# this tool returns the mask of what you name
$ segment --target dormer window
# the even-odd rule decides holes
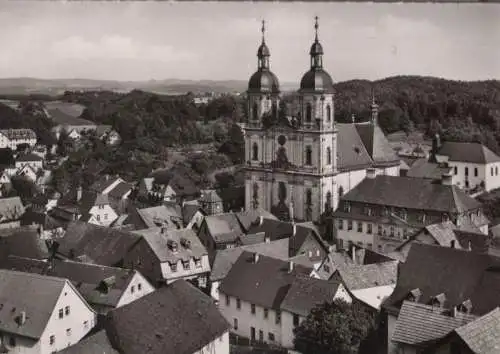
[[[201,262],[201,258],[194,258],[195,263],[195,267],[197,268],[201,268],[202,264]]]
[[[444,222],[448,222],[449,220],[449,215],[446,213],[445,212],[442,216],[442,221]]]
[[[350,203],[345,202],[344,205],[344,212],[349,213],[350,213],[351,209],[351,207]]]
[[[446,297],[444,293],[441,293],[432,298],[431,303],[432,306],[443,307],[446,300]]]
[[[463,313],[467,313],[468,314],[471,312],[472,308],[472,302],[469,300],[471,299],[468,299],[466,300],[457,306],[457,310]]]
[[[410,301],[414,302],[418,302],[422,294],[421,290],[418,288],[414,288],[416,289],[411,290],[408,295],[407,299]]]
[[[183,266],[184,270],[189,270],[190,268],[190,262],[188,261],[182,261]]]
[[[171,271],[174,272],[178,271],[177,270],[177,263],[171,262],[173,263],[169,263]]]

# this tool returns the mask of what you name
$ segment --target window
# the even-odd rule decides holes
[[[316,250],[316,256],[320,257],[318,256],[320,256],[320,251],[318,250]]]
[[[457,175],[458,173],[458,169],[456,165],[454,168],[454,174]]]
[[[89,325],[88,321],[84,321],[83,323],[84,329],[88,329]]]
[[[97,222],[98,221],[100,221],[100,215],[96,215]]]
[[[69,329],[66,329],[66,334],[67,336],[71,336],[71,328],[67,328]]]
[[[186,270],[190,269],[190,262],[188,261],[183,261],[182,264],[183,262],[183,266],[184,270]]]
[[[257,103],[254,103],[252,112],[253,120],[258,120],[258,107]]]
[[[395,233],[394,227],[392,225],[390,228],[390,236],[393,237],[394,237]]]
[[[262,342],[264,341],[264,334],[262,330],[259,330],[259,341]]]
[[[226,294],[225,297],[226,306],[230,306],[230,299],[229,295]]]
[[[465,167],[465,171],[464,169],[465,173],[465,176],[468,176],[469,172],[468,167]]]
[[[293,324],[294,326],[298,326],[299,324],[299,316],[295,314],[293,316]]]
[[[330,165],[332,163],[331,148],[329,147],[328,146],[326,150],[327,156],[327,165]]]
[[[340,186],[338,190],[338,194],[339,198],[343,196],[344,190],[342,186]]]
[[[306,107],[306,122],[311,122],[312,120],[312,107],[310,103],[308,103]]]
[[[311,205],[312,203],[312,191],[311,189],[307,189],[306,194],[306,205]]]
[[[53,335],[51,335],[49,339],[49,343],[50,345],[54,345],[55,341],[55,336]]]
[[[253,143],[252,152],[252,160],[258,160],[258,147],[257,143]]]
[[[70,313],[70,308],[71,307],[67,306],[65,308],[65,314],[67,317]]]
[[[344,222],[342,219],[339,219],[338,222],[338,228],[339,230],[343,230],[343,226]]]
[[[330,105],[327,105],[326,110],[327,121],[330,122],[331,120],[331,109]]]
[[[58,313],[59,313],[59,319],[62,319],[64,316],[64,310],[61,308]]]
[[[313,254],[311,250],[309,250],[308,253],[308,257],[311,258]]]
[[[268,340],[272,342],[275,340],[275,337],[273,333],[269,332],[268,335]]]
[[[495,167],[495,175],[498,175],[498,167]]]
[[[264,318],[267,319],[268,318],[269,310],[266,308],[264,308]]]
[[[201,260],[200,258],[196,258],[194,259],[195,261],[195,266],[196,268],[200,268],[202,267]]]
[[[237,309],[241,309],[241,301],[238,297],[236,300]]]
[[[138,291],[141,291],[142,289],[142,284],[140,283],[137,285]]]
[[[352,230],[353,228],[353,224],[352,220],[348,220],[348,230]]]
[[[344,205],[344,212],[349,213],[351,208],[350,209],[350,204],[347,202],[345,202]]]
[[[131,286],[131,293],[134,293],[135,291],[135,286]]]
[[[312,165],[312,150],[311,146],[306,146],[306,160],[305,164],[308,165]]]
[[[172,272],[176,272],[177,270],[177,264],[175,263],[170,263],[170,267]]]
[[[276,324],[280,324],[281,322],[281,312],[280,310],[276,310],[276,314],[275,321]]]
[[[495,175],[494,174],[494,169],[495,168],[491,167],[491,176]]]
[[[372,225],[373,224],[369,223],[367,225],[367,232],[368,234],[372,234]]]
[[[362,222],[358,222],[357,227],[357,231],[359,232],[363,232],[363,224]]]
[[[325,210],[331,210],[332,200],[332,194],[329,190],[326,194]]]
[[[238,328],[238,319],[234,318],[233,321],[233,326],[236,331]]]
[[[9,346],[14,347],[16,346],[16,338],[14,336],[10,336],[9,341]]]
[[[256,309],[255,304],[251,304],[251,314],[255,315],[256,311]]]
[[[367,245],[369,249],[372,249],[373,248],[373,244],[372,243],[368,243]]]
[[[107,220],[108,218],[108,214],[104,214],[104,220]]]
[[[382,235],[383,231],[382,226],[380,225],[378,225],[378,235]]]
[[[478,169],[476,166],[474,169],[474,176],[477,177],[478,175]]]

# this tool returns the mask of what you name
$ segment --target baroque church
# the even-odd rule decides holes
[[[378,107],[373,99],[371,119],[367,122],[335,123],[335,96],[333,80],[323,66],[323,48],[318,39],[318,17],[315,18],[315,38],[310,50],[310,68],[302,77],[297,97],[288,109],[292,114],[285,114],[280,100],[281,96],[279,80],[270,68],[270,51],[265,41],[265,27],[262,21],[262,42],[257,51],[257,70],[250,78],[247,91],[248,119],[242,126],[245,138],[245,206],[247,210],[261,208],[269,211],[283,220],[320,222],[322,215],[336,209],[340,197],[356,186],[370,173],[398,176],[401,162],[377,123]]]

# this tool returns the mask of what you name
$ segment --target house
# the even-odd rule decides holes
[[[500,333],[500,309],[496,308],[490,312],[463,325],[455,329],[449,334],[441,340],[431,349],[433,352],[445,354],[461,353],[476,354],[492,354],[500,352],[500,336],[497,335]]]
[[[103,176],[102,176],[89,187],[89,191],[91,191],[97,194],[107,194],[120,184],[124,182],[125,181],[118,176],[111,176],[107,174]]]
[[[106,334],[105,330],[101,330],[93,334],[91,334],[83,339],[79,342],[62,350],[56,353],[60,354],[120,354],[112,346]]]
[[[206,353],[229,354],[229,324],[219,312],[210,297],[200,291],[186,281],[180,280],[168,285],[127,305],[109,312],[106,318],[104,327],[113,348],[122,354],[134,354],[146,352],[150,354],[197,354]]]
[[[138,186],[138,199],[145,202],[175,202],[182,205],[183,201],[196,199],[199,194],[199,190],[191,179],[189,171],[185,171],[178,167],[176,170],[170,171],[165,175],[157,178],[148,177],[141,180]]]
[[[0,268],[11,270],[63,278],[69,280],[87,302],[96,312],[101,314],[106,313],[110,310],[123,306],[144,296],[156,290],[137,270],[132,270],[71,261],[54,259],[49,261],[31,259],[13,256],[9,256],[6,260],[0,263]]]
[[[76,343],[90,331],[96,323],[96,314],[75,288],[70,281],[60,278],[7,270],[0,270],[0,309],[0,332],[2,339],[2,352],[50,354]],[[37,296],[41,301],[34,300],[33,296]]]
[[[33,153],[27,153],[29,154],[25,154],[17,156],[15,162],[15,166],[17,169],[21,169],[23,167],[27,165],[31,167],[36,173],[38,170],[43,168],[43,162],[44,162],[43,158]]]
[[[37,137],[35,132],[31,129],[4,129],[0,131],[0,148],[9,148],[12,150],[17,150],[18,145],[25,144],[29,145],[31,147],[35,146],[37,141]]]
[[[20,176],[26,178],[35,183],[38,179],[37,174],[37,170],[34,169],[31,165],[27,164],[22,166],[16,171],[16,176]]]
[[[46,213],[45,211],[38,210],[32,205],[31,207],[27,208],[21,219],[21,226],[33,226],[37,228],[39,236],[42,240],[47,240],[61,237],[64,233],[64,227],[65,225]]]
[[[0,187],[2,187],[11,185],[11,180],[10,175],[5,169],[0,171]]]
[[[89,190],[97,194],[107,195],[109,201],[112,208],[120,214],[125,213],[128,206],[128,199],[132,192],[135,187],[131,184],[126,182],[118,176],[111,176],[107,174],[102,176],[95,182],[89,187]]]
[[[395,249],[395,251],[401,254],[404,260],[407,256],[410,248],[412,244],[417,243],[433,244],[445,247],[452,247],[460,249],[468,250],[479,253],[488,253],[490,250],[490,241],[489,236],[482,233],[478,230],[476,232],[461,230],[454,225],[451,221],[428,225],[419,232],[412,236],[405,242]]]
[[[21,197],[10,197],[8,198],[0,198],[0,229],[7,228],[16,228],[20,226],[20,220],[25,211],[25,208],[20,198]]]
[[[77,201],[81,215],[80,220],[93,224],[103,226],[109,226],[118,218],[118,214],[112,207],[106,194],[96,194],[91,192],[87,192]]]
[[[69,224],[63,237],[54,242],[55,250],[59,256],[70,259],[75,259],[82,258],[87,259],[87,263],[93,263],[106,266],[120,266],[127,252],[142,236],[139,235],[115,229],[95,225],[79,221],[74,221]]]
[[[375,310],[379,310],[383,301],[392,294],[396,284],[399,261],[387,261],[387,262],[358,265],[360,264],[339,265],[331,278],[332,279],[339,281],[343,284],[353,297],[368,305]]]
[[[164,228],[155,228],[133,232],[142,238],[128,250],[124,260],[124,266],[131,268],[138,269],[154,284],[170,283],[179,279],[185,279],[191,281],[200,287],[206,287],[210,268],[208,253],[192,229],[171,230]]]
[[[382,308],[387,333],[389,354],[397,353],[397,346],[391,343],[396,321],[403,303],[407,300],[426,305],[433,304],[448,310],[456,308],[478,316],[484,315],[500,305],[500,300],[497,295],[500,288],[500,258],[488,254],[471,252],[467,250],[416,243],[411,247],[405,262],[400,265],[396,287],[388,299],[383,303]]]
[[[389,253],[414,234],[427,225],[449,220],[455,225],[463,229],[467,228],[477,230],[487,234],[488,230],[488,220],[483,213],[482,204],[472,198],[457,186],[451,185],[448,175],[439,184],[427,179],[404,177],[384,176],[371,173],[368,177],[341,198],[338,209],[332,214],[336,228],[336,235],[337,245],[341,248],[350,248],[349,245],[356,244],[381,252]]]
[[[207,214],[201,207],[198,203],[198,201],[186,201],[182,206],[182,215],[185,228],[191,228],[197,232],[199,229],[204,218]]]
[[[476,316],[453,309],[451,311],[436,304],[423,304],[410,301],[404,301],[395,325],[394,333],[392,337],[392,344],[398,348],[398,353],[418,354],[429,348],[430,344],[440,340],[456,329],[474,321]]]
[[[453,175],[456,180],[457,186],[466,190],[473,190],[477,188],[481,188],[487,192],[495,189],[500,188],[500,179],[499,175],[500,161],[500,157],[481,143],[457,142],[446,141],[441,146],[439,136],[435,136],[436,153],[435,153],[437,161],[445,163],[453,170]]]
[[[2,229],[0,232],[0,259],[4,259],[10,255],[14,255],[17,256],[43,260],[50,257],[50,251],[45,241],[36,227],[26,226],[28,227],[23,227],[8,229]]]
[[[223,202],[222,200],[215,190],[202,190],[201,195],[198,201],[202,209],[209,215],[220,214],[224,212],[223,207]]]
[[[111,125],[97,125],[96,130],[96,135],[97,137],[108,145],[115,145],[121,142],[121,138],[119,134],[116,130],[113,129]]]
[[[248,338],[253,342],[263,342],[288,348],[293,348],[293,328],[306,318],[312,308],[318,304],[340,298],[350,302],[351,298],[342,284],[338,282],[319,279],[310,276],[312,269],[307,267],[245,251],[239,257],[219,286],[220,300],[218,304],[219,309],[224,316],[233,326],[231,332],[239,336]]]

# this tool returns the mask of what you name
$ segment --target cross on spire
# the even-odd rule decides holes
[[[266,42],[265,41],[265,20],[262,20],[262,25],[261,29],[262,35],[262,43]]]
[[[318,31],[319,25],[318,20],[319,20],[318,16],[315,16],[315,40],[318,41]]]

